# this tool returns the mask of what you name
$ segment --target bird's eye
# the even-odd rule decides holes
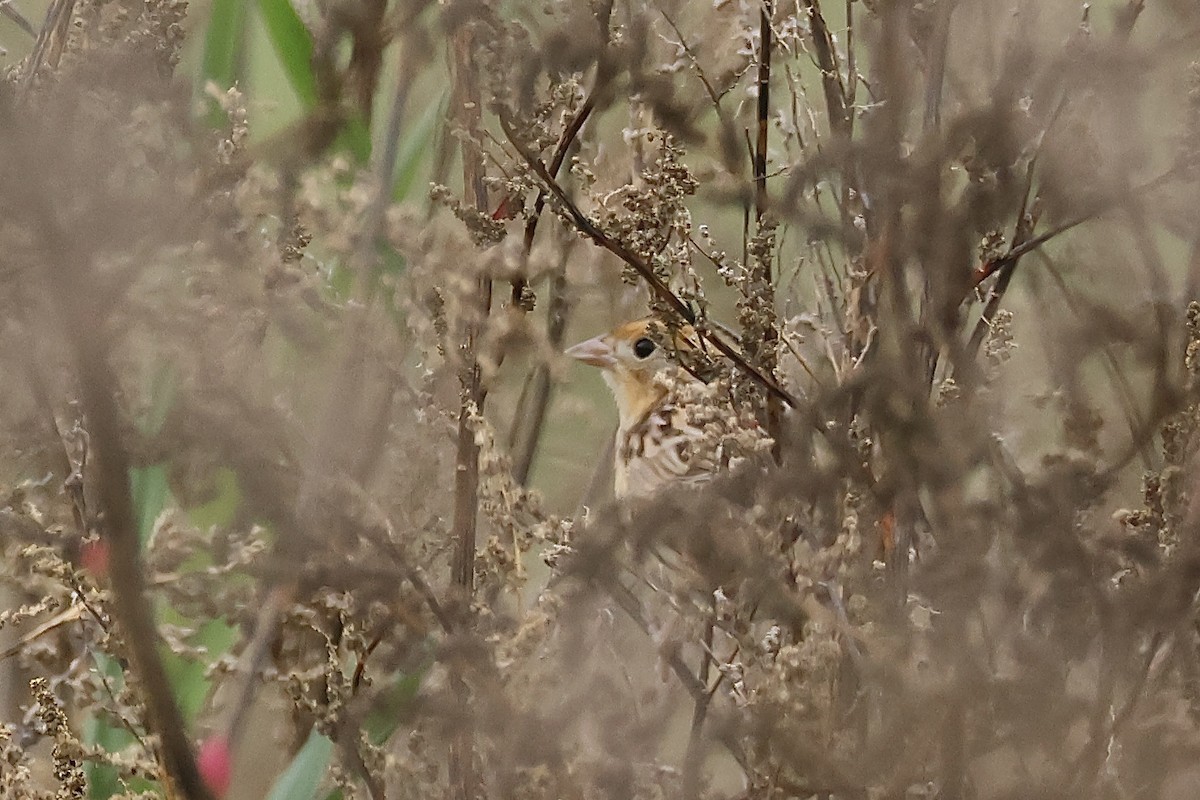
[[[634,354],[640,359],[644,359],[651,355],[656,348],[655,342],[648,338],[644,337],[637,340],[634,345]]]

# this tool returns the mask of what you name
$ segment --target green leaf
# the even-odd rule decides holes
[[[163,663],[175,697],[186,722],[191,725],[203,709],[211,688],[211,681],[205,676],[210,663],[230,649],[238,637],[237,630],[220,620],[212,620],[198,628],[195,633],[188,637],[188,644],[204,648],[208,655],[207,661],[183,657],[163,649]],[[167,612],[163,613],[169,622],[187,622],[182,618]]]
[[[245,39],[244,35],[247,6],[246,0],[212,0],[211,10],[202,61],[201,84],[211,81],[223,89],[229,89],[238,79],[238,71]]]
[[[83,728],[83,740],[85,744],[97,747],[111,753],[118,753],[124,751],[136,742],[135,737],[114,718],[105,713],[90,715],[85,721]],[[127,783],[122,781],[116,768],[88,760],[83,764],[88,787],[88,797],[94,800],[105,800],[128,789],[151,791],[155,785],[152,781],[136,778]],[[93,651],[92,656],[98,673],[105,676],[107,685],[114,693],[119,693],[124,685],[124,673],[120,661],[102,652]]]
[[[215,526],[224,526],[232,524],[242,500],[242,495],[236,472],[228,467],[220,467],[213,479],[216,486],[216,492],[212,499],[203,504],[194,506],[187,510],[187,517],[192,524],[201,529],[205,529]]]
[[[311,35],[289,0],[259,0],[258,7],[269,38],[292,88],[306,110],[312,110],[318,103],[317,81],[312,62],[314,47]],[[360,117],[352,117],[345,122],[336,140],[335,147],[352,155],[358,164],[366,164],[372,151],[369,126]]]
[[[147,437],[156,436],[161,430],[174,402],[178,386],[178,376],[174,366],[165,362],[159,364],[155,369],[148,389],[150,402],[149,407],[137,421],[138,428]]]
[[[333,742],[313,729],[304,745],[278,779],[267,796],[267,800],[314,800],[319,786],[327,770],[333,753]]]
[[[350,153],[358,164],[366,164],[369,160],[372,149],[370,130],[363,119],[356,115],[346,121],[334,145],[339,149]]]
[[[412,713],[416,697],[428,668],[427,665],[418,671],[411,673],[400,673],[394,679],[391,686],[381,694],[365,721],[364,727],[372,744],[382,745],[393,735],[406,717]]]
[[[91,716],[84,722],[83,739],[85,744],[98,747],[108,752],[120,752],[134,741],[132,736],[126,731],[113,725],[99,716]],[[102,800],[118,793],[123,789],[116,768],[88,760],[83,766],[88,786],[88,796],[97,800]]]
[[[155,521],[164,508],[169,495],[167,468],[163,463],[151,466],[131,469],[130,474],[134,509],[138,527],[139,541],[144,544],[152,531]]]
[[[291,86],[306,108],[311,110],[317,103],[316,78],[312,67],[313,43],[311,35],[291,4],[288,0],[259,0],[258,7],[269,37]]]

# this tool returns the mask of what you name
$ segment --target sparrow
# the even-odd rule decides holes
[[[718,471],[749,452],[769,448],[770,443],[748,409],[740,412],[727,403],[718,381],[707,385],[681,366],[677,354],[698,349],[698,338],[691,326],[682,326],[672,337],[662,323],[651,317],[625,323],[565,350],[567,356],[600,369],[617,405],[618,423],[614,453],[614,494],[619,498],[650,496],[666,485],[696,486],[708,480]]]

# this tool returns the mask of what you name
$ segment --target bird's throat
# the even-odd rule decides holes
[[[620,429],[624,432],[645,418],[649,413],[665,397],[667,389],[651,375],[632,375],[605,371],[604,376],[612,391],[618,408]]]

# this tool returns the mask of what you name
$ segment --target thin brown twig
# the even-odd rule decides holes
[[[258,674],[279,632],[287,606],[294,601],[297,584],[293,581],[277,584],[268,592],[258,613],[252,635],[240,660],[241,683],[236,694],[236,701],[229,707],[229,715],[222,727],[227,741],[232,748],[239,738],[258,685]]]
[[[45,20],[38,34],[32,51],[26,62],[24,73],[21,77],[23,94],[29,92],[39,72],[44,68],[54,69],[58,66],[66,41],[74,13],[76,0],[53,0],[47,9]]]
[[[1135,25],[1145,8],[1145,0],[1127,0],[1126,5],[1117,11],[1114,29],[1114,36],[1119,41],[1124,41],[1129,38]]]
[[[1137,437],[1137,432],[1150,428],[1137,407],[1136,393],[1128,375],[1122,368],[1111,341],[1101,341],[1099,346],[1109,378],[1115,386],[1123,407],[1132,437]],[[1038,252],[1038,256],[1044,269],[1061,296],[1065,305],[1082,323],[1086,321],[1087,309],[1081,307],[1076,296],[1070,289],[1064,276],[1046,252]],[[1148,470],[1153,468],[1153,458],[1149,446],[1150,442],[1145,440],[1141,449],[1144,467]]]
[[[462,351],[464,362],[460,378],[462,392],[458,424],[454,515],[452,537],[455,543],[453,574],[454,582],[469,595],[473,585],[478,483],[478,448],[470,418],[477,413],[481,413],[484,396],[481,371],[476,352],[483,319],[491,308],[491,279],[481,274],[477,279],[476,309],[479,318],[468,318],[464,324]],[[474,60],[471,54],[472,38],[469,28],[462,28],[455,36],[455,64],[460,100],[466,112],[468,131],[478,127],[479,115],[478,87],[473,76]],[[483,182],[482,163],[479,154],[464,146],[463,169],[465,190],[479,212],[487,209],[487,193]]]
[[[527,377],[521,400],[518,404],[511,429],[512,436],[508,445],[511,453],[513,477],[521,485],[526,485],[539,447],[553,388],[549,363],[539,363]],[[564,263],[551,282],[547,314],[547,335],[551,348],[556,351],[562,348],[571,306],[567,298]]]
[[[631,267],[647,282],[654,294],[684,321],[689,324],[697,323],[695,314],[653,271],[645,261],[635,254],[623,243],[606,233],[588,219],[536,157],[516,140],[516,133],[507,120],[501,118],[500,122],[527,164],[549,189],[578,229],[595,243],[614,254]],[[698,326],[697,331],[700,336],[767,391],[791,407],[798,407],[799,401],[786,390],[770,379],[712,330]]]
[[[13,0],[0,0],[0,13],[15,23],[22,31],[36,39],[37,33],[33,26],[29,21],[15,5]]]
[[[609,31],[613,1],[609,1],[596,12],[597,25],[600,29],[605,46],[598,59],[594,84],[585,101],[564,129],[549,165],[549,173],[557,178],[567,156],[574,145],[584,125],[596,109],[598,98],[607,94],[613,71],[608,48],[610,38]],[[526,263],[531,252],[538,225],[547,200],[547,188],[542,186],[536,195],[532,213],[526,223],[523,234],[523,253]],[[513,307],[523,308],[526,283],[523,276],[513,281],[511,295]]]
[[[665,9],[660,9],[661,14],[678,38],[680,46],[688,57],[713,105],[719,112],[721,96],[709,80],[698,59],[693,49],[688,43],[679,26]]]
[[[1178,174],[1178,169],[1173,167],[1158,176],[1138,186],[1130,188],[1126,196],[1100,204],[1049,230],[1012,247],[1005,255],[987,262],[977,272],[975,281],[976,285],[993,275],[1000,274],[996,284],[990,292],[983,313],[972,334],[967,350],[968,354],[977,353],[1007,289],[1016,267],[1023,256],[1041,247],[1054,239],[1127,203],[1131,200],[1163,185]]]
[[[528,375],[513,417],[509,447],[512,457],[514,479],[521,485],[526,484],[540,441],[553,387],[548,364],[541,363]],[[607,45],[597,63],[595,82],[587,98],[565,128],[549,164],[548,173],[556,178],[584,125],[597,107],[598,98],[607,94],[612,71]],[[561,348],[570,311],[566,292],[565,259],[551,282],[547,313],[548,337],[551,347],[556,350]],[[527,263],[531,253],[538,225],[546,204],[549,190],[544,186],[539,189],[531,215],[525,226],[522,245],[523,260]],[[612,4],[611,0],[597,12],[597,22],[607,43]],[[521,307],[525,288],[524,277],[513,282],[512,299],[514,307]]]
[[[343,344],[343,352],[336,379],[332,381],[325,402],[324,424],[313,448],[306,476],[298,493],[298,519],[310,517],[302,508],[311,501],[312,483],[343,440],[346,409],[355,408],[361,400],[363,375],[358,357],[365,334],[366,315],[358,313]],[[366,301],[374,290],[372,278],[376,260],[375,252],[386,209],[391,197],[391,184],[399,148],[399,140],[411,79],[402,54],[398,67],[401,74],[388,120],[385,146],[374,154],[375,194],[363,215],[364,222],[357,241],[354,255],[359,267],[355,291]],[[237,698],[223,727],[226,740],[232,746],[240,736],[247,711],[252,705],[258,686],[258,673],[280,631],[286,607],[295,599],[299,583],[294,577],[268,588],[242,659]],[[354,472],[360,476],[369,472],[371,463],[382,451],[382,437],[365,440],[355,458]],[[389,393],[381,407],[389,410],[393,393]]]
[[[1112,705],[1111,690],[1099,711],[1101,723],[1097,730],[1093,730],[1089,740],[1071,763],[1068,774],[1072,789],[1089,790],[1100,776],[1100,770],[1111,743],[1128,722],[1141,699],[1144,691],[1154,675],[1154,667],[1167,661],[1166,655],[1175,647],[1176,637],[1159,631],[1153,635],[1142,666],[1137,675],[1126,700],[1118,710]]]

